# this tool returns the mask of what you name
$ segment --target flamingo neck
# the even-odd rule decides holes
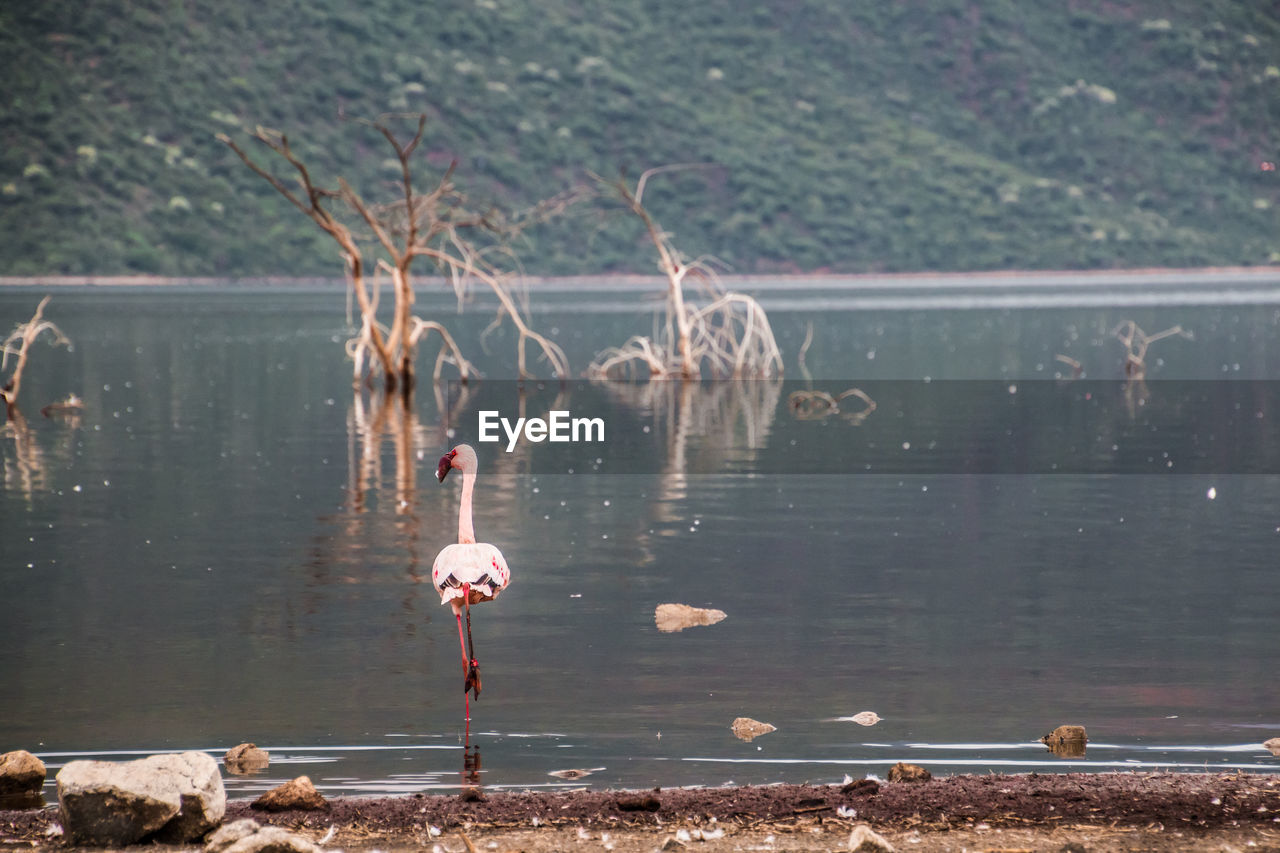
[[[474,489],[475,473],[471,471],[464,471],[458,523],[458,542],[462,544],[474,544],[476,540],[473,525],[472,498]]]

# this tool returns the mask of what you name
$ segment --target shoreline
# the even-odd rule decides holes
[[[396,850],[429,847],[438,839],[457,852],[459,835],[471,849],[546,851],[577,847],[620,851],[693,848],[708,851],[754,848],[765,850],[841,849],[855,825],[865,823],[900,848],[929,851],[971,846],[988,849],[1030,844],[1038,849],[1068,849],[1074,843],[1091,850],[1176,850],[1207,843],[1266,848],[1280,845],[1280,775],[1116,772],[945,776],[917,782],[854,782],[843,785],[793,785],[659,789],[647,791],[489,792],[474,788],[459,795],[417,794],[375,798],[333,798],[325,811],[267,813],[254,810],[249,800],[229,801],[224,823],[249,817],[340,848]],[[56,805],[32,812],[0,812],[0,844],[24,844],[37,849],[70,849],[51,828],[58,820]]]
[[[771,291],[801,289],[916,289],[920,288],[1081,286],[1088,287],[1185,286],[1211,277],[1223,283],[1252,286],[1280,285],[1280,266],[1192,268],[1146,268],[1091,270],[999,270],[993,271],[865,273],[840,274],[825,272],[797,274],[721,274],[721,281],[727,288]],[[12,276],[0,275],[0,288],[188,288],[340,290],[347,284],[342,276],[310,276],[182,277],[139,275],[74,275]],[[660,291],[667,287],[663,275],[602,274],[553,277],[524,275],[519,281],[530,289],[547,292]],[[444,280],[420,275],[417,287],[446,286]]]

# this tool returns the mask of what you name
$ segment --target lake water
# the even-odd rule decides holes
[[[348,336],[342,290],[294,288],[55,289],[47,313],[74,341],[73,351],[38,346],[23,381],[24,424],[0,433],[5,482],[0,497],[0,750],[29,748],[55,769],[68,760],[258,743],[273,754],[266,774],[226,778],[232,796],[249,796],[305,772],[329,795],[456,790],[476,752],[488,788],[606,787],[842,780],[910,760],[940,772],[1153,769],[1280,771],[1261,741],[1280,734],[1277,554],[1280,529],[1280,277],[1220,275],[1113,281],[1051,277],[749,283],[768,310],[788,364],[786,383],[514,384],[509,331],[476,342],[493,309],[481,300],[457,317],[451,297],[424,291],[418,309],[447,319],[488,378],[473,387],[422,385],[410,408],[354,397],[341,343]],[[439,454],[464,439],[480,450],[476,532],[503,549],[515,575],[509,591],[472,614],[485,685],[465,739],[456,626],[428,579],[436,551],[456,538],[458,483],[432,477]],[[562,343],[579,372],[595,351],[651,329],[653,298],[636,290],[532,293],[533,324]],[[557,409],[605,421],[604,443],[480,445],[479,411],[540,416]],[[1193,333],[1152,343],[1145,382],[1126,381],[1115,326],[1131,318],[1150,334],[1178,324]],[[725,621],[672,634],[656,629],[654,608],[665,601],[724,610]],[[1083,757],[1057,758],[1034,740],[1061,723],[1086,725],[1092,741]],[[0,328],[28,318],[44,289],[0,289]],[[775,724],[777,732],[743,743],[729,729],[739,715]],[[39,409],[73,391],[85,403],[78,418],[43,418]],[[813,403],[856,386],[877,402],[874,412],[853,396],[823,416]],[[871,728],[838,718],[870,710],[883,719]],[[572,783],[549,772],[601,768]],[[811,327],[804,374],[796,357]]]

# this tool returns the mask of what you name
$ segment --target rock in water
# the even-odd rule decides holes
[[[1045,744],[1053,754],[1063,757],[1081,757],[1086,753],[1087,736],[1085,727],[1077,725],[1060,725],[1048,734],[1039,739]]]
[[[329,805],[307,776],[301,776],[266,792],[251,804],[251,808],[268,811],[307,810],[327,810]]]
[[[665,603],[657,606],[655,610],[655,622],[658,630],[665,633],[678,632],[690,627],[716,624],[726,618],[727,614],[723,611],[715,609],[694,608],[688,605],[673,603]]]
[[[228,750],[223,759],[228,772],[239,775],[260,771],[269,767],[269,753],[252,743],[242,743]]]
[[[0,798],[38,795],[42,789],[46,775],[46,767],[37,756],[24,750],[17,750],[0,755]]]
[[[932,778],[930,771],[918,765],[904,762],[899,762],[889,769],[887,776],[888,782],[923,782]]]
[[[739,717],[734,720],[731,726],[734,735],[740,739],[749,742],[756,737],[775,731],[776,727],[770,724],[761,722],[747,717]]]
[[[204,752],[186,752],[154,756],[129,762],[74,761],[66,765],[56,776],[62,825],[69,839],[77,843],[116,846],[131,844],[152,835],[169,843],[180,843],[197,838],[219,823],[225,812],[225,793],[216,762]]]

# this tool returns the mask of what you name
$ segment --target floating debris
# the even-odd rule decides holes
[[[41,409],[41,413],[47,418],[58,416],[72,417],[80,414],[83,408],[83,401],[73,393],[62,400],[48,404]]]
[[[831,721],[844,722],[853,722],[863,726],[872,726],[883,720],[877,713],[870,711],[864,711],[851,716],[846,716],[831,718]]]
[[[1077,725],[1060,725],[1051,732],[1038,740],[1045,744],[1053,754],[1062,757],[1080,757],[1085,754],[1087,742],[1087,736],[1085,727]]]
[[[1055,360],[1071,368],[1071,379],[1079,379],[1083,376],[1084,370],[1081,362],[1064,354],[1055,354]]]
[[[563,770],[551,771],[547,774],[560,779],[575,780],[588,776],[606,769],[605,767],[598,767],[594,768],[568,769]]]
[[[823,420],[833,416],[837,416],[856,426],[861,425],[876,409],[876,402],[859,388],[854,387],[846,390],[835,396],[820,390],[798,390],[789,395],[788,404],[794,418],[798,420]],[[841,411],[840,403],[851,397],[861,401],[862,408],[851,411]]]
[[[770,724],[761,722],[747,717],[739,717],[733,721],[731,728],[735,736],[744,741],[750,742],[756,737],[776,731],[776,727]]]
[[[316,788],[308,776],[300,776],[264,793],[250,805],[251,809],[275,812],[285,811],[329,810],[329,803]]]
[[[678,632],[691,627],[715,624],[725,619],[727,615],[724,611],[713,609],[695,608],[687,605],[674,603],[665,603],[657,606],[655,610],[655,622],[659,631],[667,633]]]

